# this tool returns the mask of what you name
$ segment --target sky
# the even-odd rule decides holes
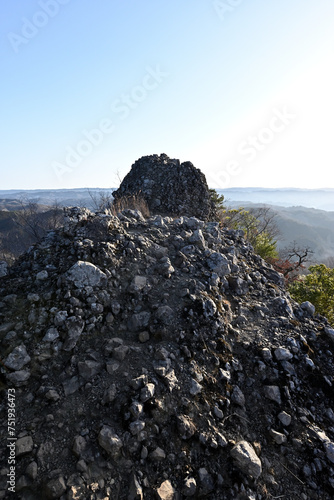
[[[334,188],[334,150],[333,146],[334,88],[334,0],[94,0],[2,0],[0,5],[1,135],[1,189],[50,189],[92,187],[117,187],[137,159],[144,155],[167,153],[169,157],[191,162],[205,173],[210,188],[265,187]]]

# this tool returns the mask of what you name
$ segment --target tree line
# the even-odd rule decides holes
[[[277,243],[280,232],[276,220],[277,214],[269,207],[264,207],[245,209],[241,207],[235,209],[226,206],[224,196],[211,189],[211,197],[216,207],[220,224],[224,227],[243,230],[246,240],[250,242],[255,252],[284,276],[286,286],[292,298],[298,302],[310,301],[315,307],[317,313],[327,317],[330,323],[334,325],[334,257],[327,259],[325,263],[311,265],[314,252],[309,246],[302,247],[295,241],[282,250],[278,250]]]

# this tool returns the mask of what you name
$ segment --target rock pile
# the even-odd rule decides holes
[[[215,209],[210,197],[210,193],[203,173],[190,162],[181,163],[176,159],[171,159],[165,154],[142,157],[133,164],[130,171],[122,182],[119,189],[113,192],[115,200],[123,197],[127,198],[138,195],[144,198],[147,203],[151,213],[167,216],[194,216],[204,220],[212,219],[215,215]]]
[[[176,218],[155,216],[145,220],[140,212],[128,210],[116,216],[76,209],[69,212],[65,227],[49,233],[43,241],[30,249],[0,281],[0,324],[2,399],[0,410],[1,441],[0,498],[37,499],[80,499],[173,500],[190,498],[225,499],[332,499],[334,494],[333,331],[325,318],[314,316],[314,308],[308,303],[300,305],[292,301],[284,288],[282,277],[255,254],[239,232],[220,228],[218,223],[183,216]],[[15,389],[16,442],[15,461],[15,495],[8,491],[9,458],[7,419],[9,389]]]

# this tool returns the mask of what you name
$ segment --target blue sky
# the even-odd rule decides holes
[[[165,153],[174,158],[191,161],[206,174],[209,186],[220,188],[238,186],[289,187],[334,187],[333,151],[334,81],[334,33],[333,29],[334,5],[332,0],[181,0],[17,0],[13,2],[1,2],[0,30],[1,106],[1,189],[73,188],[78,187],[116,187],[135,161],[143,155]]]

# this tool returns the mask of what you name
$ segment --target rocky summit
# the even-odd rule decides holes
[[[153,213],[167,216],[194,216],[204,220],[209,220],[215,217],[215,209],[204,174],[189,161],[182,163],[177,159],[171,159],[166,154],[145,156],[135,162],[117,190],[113,192],[115,200],[137,196],[143,197],[149,208]]]
[[[0,279],[0,308],[1,375],[2,379],[0,497],[28,500],[53,499],[172,500],[193,499],[332,499],[334,495],[333,330],[325,318],[314,315],[314,308],[311,303],[296,304],[284,288],[283,278],[255,254],[240,232],[221,228],[218,222],[207,222],[193,216],[174,217],[155,215],[145,219],[138,210],[126,210],[116,216],[108,212],[94,214],[84,209],[70,209],[64,227],[50,233],[27,252]],[[15,453],[8,445],[8,415],[15,419]],[[9,400],[16,411],[9,414]],[[12,479],[15,491],[8,489]]]

